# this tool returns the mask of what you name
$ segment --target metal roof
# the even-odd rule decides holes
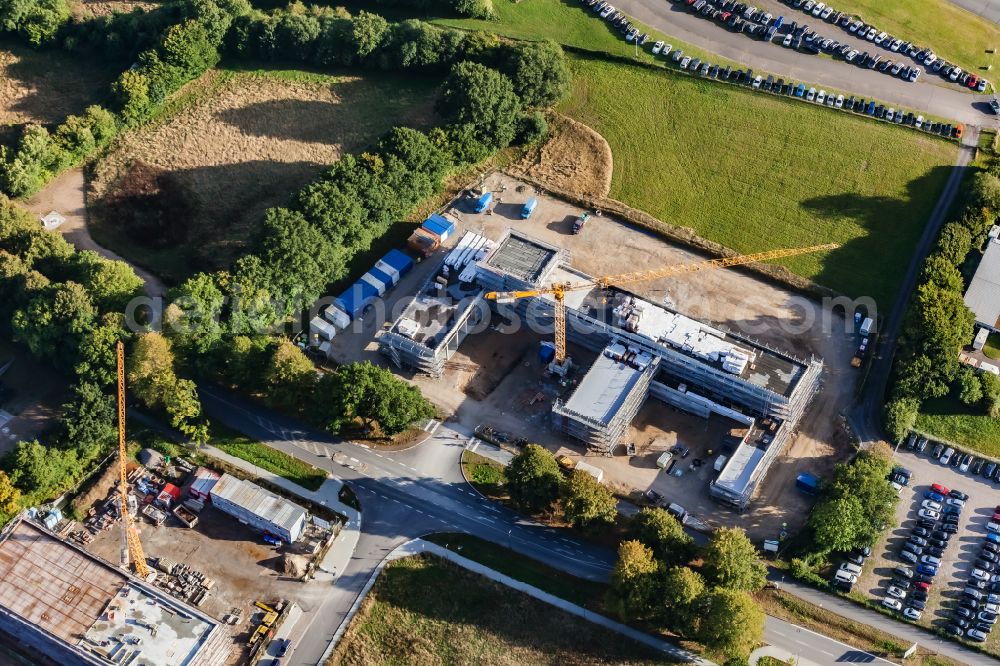
[[[567,409],[605,424],[610,423],[643,373],[638,369],[627,364],[609,357],[606,353],[602,353],[587,372],[565,405]]]
[[[965,303],[974,313],[977,322],[990,328],[1000,329],[1000,241],[990,240],[974,276],[965,295]]]
[[[211,490],[211,495],[220,497],[269,522],[290,531],[294,530],[297,524],[302,521],[307,513],[305,509],[250,482],[242,480],[224,473],[221,478]]]

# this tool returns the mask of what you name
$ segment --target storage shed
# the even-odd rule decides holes
[[[181,493],[180,489],[175,485],[171,483],[166,483],[156,498],[156,503],[161,506],[168,508],[179,501]]]
[[[352,319],[355,319],[363,313],[365,307],[377,298],[380,294],[377,288],[362,279],[353,284],[338,297],[335,300],[335,305]]]
[[[211,502],[215,507],[262,532],[266,532],[288,543],[294,542],[302,533],[308,512],[302,507],[276,495],[250,482],[242,480],[224,473],[210,492]]]
[[[216,472],[210,469],[203,467],[197,467],[191,475],[191,480],[187,487],[187,492],[190,497],[203,502],[208,501],[211,490],[220,479],[220,475]]]
[[[392,249],[376,263],[375,267],[392,278],[394,285],[413,268],[414,262],[410,257],[400,250]]]

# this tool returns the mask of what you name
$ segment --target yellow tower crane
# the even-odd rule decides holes
[[[128,504],[128,485],[126,467],[125,408],[125,388],[124,345],[120,340],[117,344],[117,362],[118,384],[117,389],[118,415],[119,465],[119,487],[121,510],[122,530],[121,565],[127,569],[130,563],[139,577],[145,579],[149,576],[150,572],[138,534]]]
[[[835,249],[840,246],[836,242],[814,246],[773,250],[752,254],[734,256],[668,266],[654,269],[593,278],[577,282],[557,283],[534,290],[498,292],[487,292],[485,298],[502,303],[509,303],[522,298],[551,294],[555,302],[554,315],[555,363],[561,367],[566,359],[566,316],[564,299],[566,292],[585,289],[591,289],[596,286],[606,289],[613,285],[620,285],[682,275],[707,270],[711,270],[817,252]]]

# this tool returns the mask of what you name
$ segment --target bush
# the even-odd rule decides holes
[[[548,133],[548,124],[544,116],[541,112],[536,112],[522,116],[519,120],[517,139],[519,143],[524,144],[534,143],[540,141],[546,137]]]
[[[472,477],[473,482],[479,485],[485,486],[496,487],[503,485],[505,482],[505,477],[503,471],[493,465],[483,463],[479,463],[473,468]]]

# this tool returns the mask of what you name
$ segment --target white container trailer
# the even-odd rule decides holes
[[[583,471],[588,473],[594,477],[599,482],[603,480],[604,470],[585,462],[581,461],[575,465],[575,470]]]
[[[860,334],[866,337],[870,335],[872,331],[874,326],[874,320],[870,317],[866,317],[863,321],[860,328]]]

